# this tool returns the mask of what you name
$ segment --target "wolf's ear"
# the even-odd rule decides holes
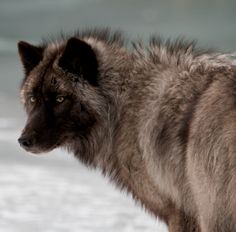
[[[80,76],[86,80],[92,85],[96,86],[97,84],[98,86],[97,81],[98,65],[95,53],[94,52],[90,45],[83,41],[78,39],[79,38],[72,38],[68,40],[68,41],[64,51],[59,61],[58,65],[63,69],[69,72],[77,75]]]
[[[43,50],[45,50],[41,47],[37,47],[26,42],[22,41],[18,42],[18,51],[23,65],[25,70],[25,74],[28,75],[31,70],[42,60],[43,56]]]

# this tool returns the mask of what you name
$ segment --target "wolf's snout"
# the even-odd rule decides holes
[[[33,144],[33,139],[29,137],[20,137],[18,140],[19,144],[24,148],[30,148]]]

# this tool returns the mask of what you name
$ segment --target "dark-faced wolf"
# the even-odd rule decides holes
[[[27,151],[35,153],[48,152],[57,147],[65,147],[87,166],[98,168],[122,189],[126,190],[151,213],[164,221],[168,226],[170,232],[236,232],[236,71],[234,63],[230,57],[217,52],[197,49],[194,42],[163,40],[156,36],[151,37],[149,45],[145,45],[140,42],[133,42],[133,47],[128,46],[121,32],[113,32],[107,29],[96,29],[76,33],[71,36],[63,36],[57,39],[44,42],[36,46],[25,42],[19,42],[18,47],[25,74],[21,88],[21,99],[29,116],[19,141],[20,145]]]

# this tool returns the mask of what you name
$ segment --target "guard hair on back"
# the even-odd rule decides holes
[[[234,55],[210,50],[199,49],[195,41],[189,41],[182,38],[165,40],[158,36],[150,36],[149,44],[142,41],[129,41],[122,32],[105,28],[96,28],[89,30],[79,30],[71,34],[64,34],[44,40],[40,45],[33,45],[22,41],[17,44],[25,75],[21,87],[20,95],[28,117],[19,142],[26,151],[37,154],[48,152],[59,147],[65,148],[86,166],[98,169],[120,189],[124,189],[149,212],[166,223],[170,232],[236,232],[236,151],[235,147],[236,135],[236,64]]]

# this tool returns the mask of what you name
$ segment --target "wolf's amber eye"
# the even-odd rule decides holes
[[[32,96],[30,98],[30,102],[34,103],[35,101],[36,103],[36,98]]]
[[[57,98],[56,96],[56,100],[58,103],[62,103],[63,102],[65,98],[62,96],[58,96]]]

